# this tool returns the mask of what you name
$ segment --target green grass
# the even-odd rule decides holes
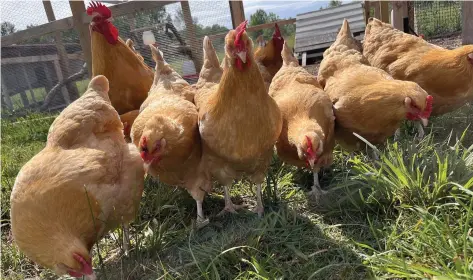
[[[461,31],[462,26],[461,3],[460,1],[420,1],[415,4],[418,33],[423,34],[428,38],[434,36]]]
[[[413,140],[413,127],[405,125],[405,134],[401,142],[390,142],[380,149],[380,161],[374,161],[361,154],[348,154],[337,147],[333,167],[322,172],[321,183],[329,192],[321,204],[315,205],[304,195],[310,188],[312,178],[310,173],[281,163],[275,158],[270,169],[264,192],[265,214],[261,220],[251,211],[241,211],[238,215],[215,216],[224,206],[221,189],[217,189],[203,201],[205,214],[210,217],[210,224],[199,230],[194,229],[195,203],[185,191],[147,179],[139,216],[132,225],[132,250],[127,258],[121,254],[121,231],[117,230],[106,236],[94,249],[94,266],[101,279],[397,279],[473,279],[473,144],[472,133],[465,129],[472,120],[473,106],[467,106],[458,111],[432,120],[432,131],[420,143]],[[9,195],[16,175],[21,166],[44,146],[48,129],[53,120],[50,116],[36,115],[15,122],[3,121],[2,126],[2,279],[22,279],[39,276],[43,279],[56,279],[52,273],[35,265],[20,253],[12,241],[9,229]],[[254,194],[248,183],[244,180],[239,182],[231,189],[234,202],[254,206]],[[98,253],[102,256],[103,262],[99,262]]]
[[[34,104],[35,102],[33,101],[39,102],[43,101],[45,98],[47,94],[46,90],[43,86],[42,88],[33,88],[35,89],[25,91],[26,96],[29,102],[29,104]],[[16,110],[24,108],[24,105],[22,101],[21,97],[19,93],[13,95],[11,95],[11,99],[14,110]],[[88,84],[90,80],[88,79],[84,79],[86,80],[77,81],[76,84],[79,93],[81,94],[86,91]],[[34,99],[33,100],[32,93],[33,92]]]

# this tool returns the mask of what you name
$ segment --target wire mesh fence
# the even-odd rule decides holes
[[[2,116],[25,114],[32,110],[41,111],[60,110],[76,99],[87,87],[89,74],[84,66],[85,61],[77,29],[70,29],[38,36],[31,36],[16,44],[2,45],[1,64]],[[220,59],[224,56],[224,36],[232,27],[232,19],[229,2],[222,0],[216,1],[203,1],[177,2],[152,8],[112,17],[112,23],[118,28],[120,37],[125,40],[129,38],[133,40],[135,49],[139,52],[150,67],[154,67],[149,47],[145,45],[144,38],[152,34],[168,63],[187,80],[192,83],[196,82],[200,66],[198,62],[202,57],[202,40],[205,35],[210,35]],[[1,1],[2,36],[45,24],[52,20],[64,19],[72,16],[69,1],[57,0],[50,2],[35,0],[24,2]],[[429,37],[440,36],[461,30],[461,1],[412,1],[410,12],[415,14],[413,26],[417,32]],[[283,35],[291,47],[294,43],[295,23],[280,27]],[[257,36],[263,35],[266,40],[270,39],[273,28],[249,32],[255,42]],[[106,1],[102,4],[110,7],[127,1],[116,2]],[[47,14],[45,3],[49,3],[55,18]],[[91,0],[87,0],[83,2],[87,7]]]
[[[462,20],[461,1],[413,1],[413,6],[415,17],[415,26],[417,33],[422,34],[427,38],[439,37],[462,31]]]
[[[2,46],[2,117],[24,115],[31,111],[42,111],[61,110],[85,91],[89,81],[78,33],[75,28],[39,36],[33,36],[13,45]],[[223,58],[224,34],[232,28],[232,20],[228,1],[216,1],[208,2],[192,1],[184,4],[179,2],[119,16],[112,17],[112,23],[118,28],[120,37],[125,40],[131,38],[134,42],[134,47],[142,55],[149,67],[154,67],[149,47],[145,45],[143,35],[152,33],[167,62],[191,84],[197,81],[199,67],[193,62],[202,57],[202,40],[205,35],[218,35],[212,40],[220,58]],[[16,5],[2,5],[2,36],[48,23],[48,19],[42,1],[22,2]],[[52,1],[51,5],[56,19],[66,18],[72,15],[68,1]],[[184,15],[183,8],[190,10],[192,30],[188,29],[189,19]],[[23,21],[24,14],[20,16],[21,20],[15,15],[21,9],[32,15]],[[109,7],[116,3],[102,3]],[[86,7],[91,1],[84,1]]]

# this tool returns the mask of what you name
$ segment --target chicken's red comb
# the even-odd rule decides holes
[[[429,118],[432,111],[433,103],[433,96],[429,95],[428,95],[426,99],[426,107],[422,113],[421,112],[421,117],[425,118]]]
[[[242,41],[241,42],[241,37],[244,31],[245,33],[248,21],[246,20],[240,24],[235,30],[237,33],[234,44],[237,48],[243,49],[244,47],[244,45]]]
[[[281,37],[281,33],[278,25],[276,22],[275,26],[275,30],[273,34],[273,38]]]
[[[246,20],[242,22],[235,30],[238,34],[242,33],[242,31],[246,31],[248,20]]]
[[[93,13],[97,13],[102,17],[106,19],[110,18],[112,14],[111,13],[110,9],[104,5],[98,2],[94,2],[92,1],[87,9],[87,14],[89,15],[93,15]]]

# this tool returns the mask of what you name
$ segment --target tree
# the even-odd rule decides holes
[[[250,16],[249,26],[254,26],[262,24],[269,23],[281,20],[278,15],[271,12],[268,15],[263,9],[258,9],[255,13]],[[250,32],[250,36],[255,40],[259,35],[263,35],[265,40],[270,40],[274,31],[273,27],[261,30]],[[293,36],[295,33],[295,25],[289,24],[284,26],[280,26],[280,31],[281,29],[282,34],[285,38]]]
[[[40,43],[44,44],[49,43],[54,43],[54,37],[50,34],[45,34],[47,35],[42,35],[44,36],[30,38],[24,41],[24,43],[32,44],[36,44]],[[26,26],[26,29],[28,29],[38,26],[34,24],[30,24]]]
[[[328,5],[329,8],[337,7],[341,5],[342,5],[342,1],[338,0],[339,1],[335,0],[331,0]]]
[[[13,23],[6,21],[5,21],[1,23],[1,36],[5,36],[15,32],[16,30],[15,25]]]

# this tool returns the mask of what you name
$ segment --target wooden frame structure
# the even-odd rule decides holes
[[[47,55],[31,57],[3,58],[1,64],[23,63],[47,61],[54,61],[54,65],[58,78],[63,79],[70,75],[68,68],[70,59],[78,59],[79,55],[75,54],[69,54],[65,51],[60,32],[74,28],[78,31],[82,52],[79,59],[84,59],[87,63],[90,76],[92,72],[90,37],[88,26],[92,18],[86,14],[86,8],[83,1],[69,1],[73,16],[56,21],[50,1],[42,1],[49,23],[13,33],[2,37],[1,41],[3,46],[8,46],[20,43],[25,40],[53,33],[55,37],[57,49],[57,55]],[[375,16],[385,22],[391,22],[398,29],[409,32],[407,24],[411,16],[408,8],[409,2],[403,1],[392,1],[393,11],[389,12],[388,1],[364,1],[365,20],[368,20],[371,7],[375,9]],[[180,2],[188,32],[188,39],[196,69],[200,69],[202,64],[202,48],[196,35],[189,4],[186,0]],[[117,4],[109,7],[114,16],[131,15],[136,12],[143,11],[175,3],[180,1],[131,1]],[[473,44],[473,2],[464,1],[462,5],[463,21],[463,44]],[[242,1],[228,1],[231,14],[233,27],[237,26],[246,19]],[[275,22],[249,27],[247,31],[254,31],[272,27]],[[295,23],[296,19],[289,19],[276,22],[281,26]],[[226,33],[221,33],[208,36],[214,39],[224,37]],[[2,93],[2,97],[7,105],[11,105],[11,100]],[[22,100],[26,98],[22,94]],[[70,100],[65,96],[65,100]]]

